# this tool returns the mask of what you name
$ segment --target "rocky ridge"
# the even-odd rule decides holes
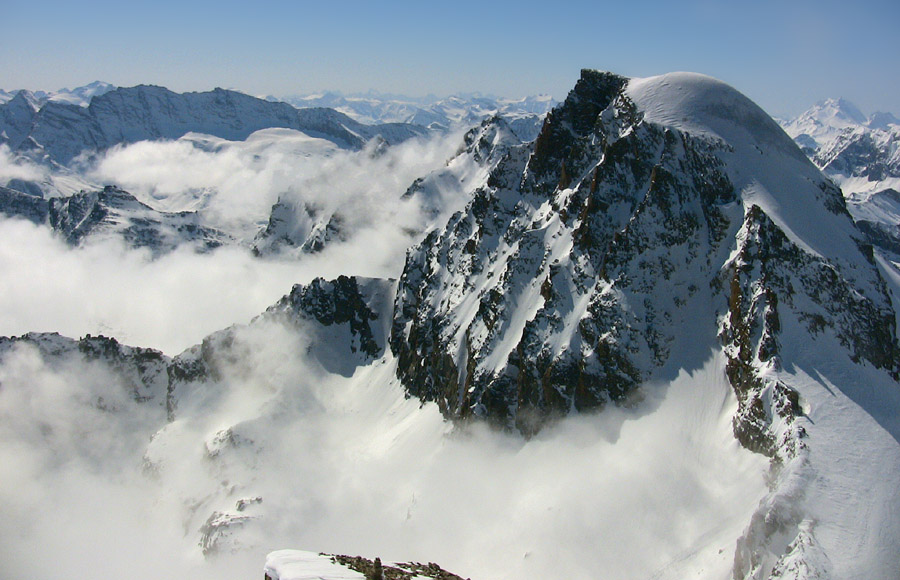
[[[730,286],[721,282],[738,265],[729,257],[743,221],[755,228],[778,230],[761,207],[742,201],[722,154],[731,149],[727,143],[646,121],[625,89],[629,80],[614,75],[586,71],[565,102],[550,114],[533,148],[525,144],[509,152],[465,209],[410,251],[398,291],[391,347],[399,363],[398,374],[411,395],[437,402],[446,415],[457,418],[480,416],[505,427],[532,433],[551,417],[599,408],[609,403],[631,404],[639,395],[639,386],[655,376],[681,341],[693,299],[712,300],[722,318],[727,312]],[[892,370],[896,368],[891,308],[883,283],[870,263],[865,274],[873,294],[864,296],[853,319],[821,321],[817,312],[802,315],[837,330],[854,356]],[[832,297],[817,296],[816,305],[839,313],[851,307],[856,264],[819,266],[823,273],[835,272],[835,285],[846,275],[852,277]],[[849,222],[837,189],[820,177],[815,194],[841,219]],[[814,258],[783,235],[786,252],[804,263]],[[871,261],[861,238],[851,241],[855,262]],[[745,319],[750,305],[737,303],[742,295],[730,298],[732,309],[740,307],[740,319]],[[779,303],[791,305],[794,286],[786,286]],[[753,279],[741,282],[747,287],[759,284]]]
[[[89,239],[100,238],[120,239],[133,248],[147,248],[155,255],[167,253],[183,245],[188,245],[204,251],[237,242],[230,235],[203,224],[198,212],[187,211],[174,213],[158,211],[141,202],[128,192],[113,186],[106,186],[102,190],[84,191],[70,196],[45,199],[6,188],[0,188],[0,214],[26,219],[38,225],[46,225],[69,245],[76,246]]]

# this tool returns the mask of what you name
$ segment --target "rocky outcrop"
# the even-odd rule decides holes
[[[466,209],[453,217],[444,231],[432,233],[408,255],[395,306],[392,348],[399,361],[398,373],[409,393],[436,402],[449,417],[479,416],[505,427],[532,433],[551,417],[599,408],[610,402],[628,404],[654,368],[665,362],[680,316],[677,304],[684,304],[700,287],[693,281],[715,275],[706,258],[722,244],[728,224],[719,206],[734,200],[735,193],[708,145],[687,136],[639,122],[634,106],[622,93],[626,78],[587,70],[564,104],[550,114],[534,146],[512,148]],[[664,300],[656,300],[660,284],[672,290]],[[674,263],[671,254],[684,258],[689,268]]]
[[[227,373],[239,367],[247,352],[241,334],[242,327],[234,326],[208,336],[199,344],[174,357],[170,357],[156,350],[122,345],[114,338],[88,335],[78,340],[51,333],[29,333],[19,337],[0,337],[0,355],[7,353],[18,344],[32,345],[50,362],[76,357],[108,367],[131,393],[137,402],[154,401],[165,409],[169,422],[176,418],[179,399],[187,392],[201,385],[227,379]],[[388,323],[382,313],[389,309],[392,281],[388,281],[342,276],[332,282],[317,278],[307,285],[295,285],[291,292],[253,321],[250,326],[273,323],[286,325],[311,337],[309,354],[329,371],[350,375],[355,367],[378,358],[384,353]]]
[[[127,346],[110,337],[88,335],[78,340],[61,336],[56,333],[28,333],[18,337],[0,337],[0,357],[20,345],[26,345],[37,349],[46,362],[51,365],[73,360],[99,364],[107,368],[136,402],[164,406],[168,383],[167,370],[172,360],[159,351],[153,349]]]
[[[401,562],[393,562],[383,563],[379,557],[372,559],[359,556],[354,556],[307,552],[298,550],[279,550],[268,555],[264,575],[265,580],[298,580],[315,576],[323,580],[333,580],[355,578],[362,580],[407,580],[422,579],[445,580],[463,580],[463,578],[444,569],[435,563]]]
[[[40,196],[31,195],[15,189],[0,187],[0,213],[8,217],[17,217],[25,219],[35,224],[42,224],[46,222],[49,214],[49,202]]]

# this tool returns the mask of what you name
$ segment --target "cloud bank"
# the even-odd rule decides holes
[[[0,441],[5,471],[0,488],[4,515],[0,532],[17,540],[3,548],[12,570],[79,579],[104,574],[139,579],[189,575],[193,578],[247,578],[258,572],[268,551],[285,548],[379,556],[386,560],[432,561],[471,578],[682,578],[685,569],[705,569],[707,579],[728,576],[737,539],[764,490],[765,459],[737,447],[729,420],[736,406],[723,374],[721,357],[712,355],[703,370],[648,389],[648,406],[639,412],[616,409],[564,420],[529,441],[475,424],[454,430],[434,408],[403,397],[390,359],[360,368],[352,378],[328,374],[307,355],[308,335],[269,323],[239,331],[234,341],[246,355],[229,364],[220,380],[200,384],[182,395],[175,422],[160,421],[161,410],[115,396],[115,382],[100,369],[75,361],[54,367],[26,346],[6,356],[0,369]],[[120,406],[114,411],[97,409],[92,403],[101,392]]]

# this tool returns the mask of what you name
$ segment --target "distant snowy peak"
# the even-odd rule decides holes
[[[83,107],[89,106],[93,98],[100,96],[118,88],[111,84],[100,81],[95,81],[90,84],[72,89],[61,89],[55,93],[49,95],[47,100],[50,101],[77,105]]]
[[[28,94],[38,108],[49,101],[71,104],[83,107],[87,107],[93,97],[98,96],[115,89],[115,85],[100,81],[95,81],[86,85],[71,89],[65,88],[52,92],[20,90],[5,91],[0,88],[0,104],[5,103],[14,98],[18,94],[23,93]]]
[[[890,131],[892,126],[900,126],[900,121],[890,112],[877,112],[867,117],[858,107],[846,99],[839,98],[821,101],[794,119],[783,121],[782,126],[791,138],[796,140],[803,146],[811,146],[815,148],[825,147],[841,135],[862,129]]]
[[[274,103],[236,92],[219,89],[207,92],[178,94],[162,87],[142,85],[134,87],[114,89],[94,97],[87,108],[62,102],[49,101],[36,110],[24,97],[0,106],[0,142],[8,144],[12,150],[35,149],[45,152],[52,160],[65,165],[81,154],[101,151],[118,144],[131,143],[144,140],[177,139],[188,133],[201,133],[231,140],[243,140],[256,131],[269,128],[288,128],[331,141],[344,148],[358,149],[377,135],[392,144],[426,134],[427,129],[407,124],[364,125],[332,109],[314,108],[299,110],[285,103]]]
[[[867,125],[868,119],[854,104],[842,98],[821,101],[795,119],[785,123],[784,128],[791,138],[796,139],[801,135],[808,135],[818,146],[824,141],[833,138],[846,129],[851,129]]]
[[[872,243],[885,250],[895,253],[900,249],[900,222],[897,217],[900,207],[894,194],[900,189],[900,121],[891,113],[877,112],[867,118],[857,107],[843,99],[831,99],[818,104],[795,119],[782,123],[785,130],[817,166],[841,187],[852,215]]]

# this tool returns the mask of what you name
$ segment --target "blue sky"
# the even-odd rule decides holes
[[[900,22],[900,3],[895,0],[864,0],[853,4],[831,0],[684,1],[620,0],[615,2],[545,1],[358,2],[248,1],[195,2],[166,0],[125,2],[53,0],[0,0],[4,23],[0,44],[0,87],[53,90],[103,80],[122,86],[146,83],[163,85],[178,91],[231,87],[255,94],[285,95],[323,90],[364,91],[369,89],[417,95],[478,91],[513,97],[546,92],[562,99],[585,67],[609,70],[630,76],[648,76],[681,69],[706,73],[734,85],[773,114],[796,114],[822,98],[844,96],[866,111],[887,110],[900,114],[900,65],[896,43]]]

